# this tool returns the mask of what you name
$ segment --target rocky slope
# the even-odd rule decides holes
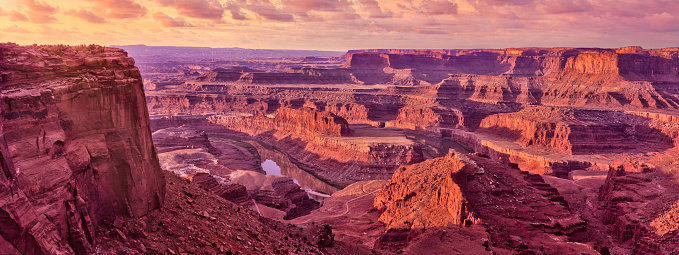
[[[312,225],[298,226],[286,224],[259,216],[256,212],[237,205],[201,188],[185,179],[167,172],[167,194],[165,203],[161,210],[155,210],[142,218],[132,218],[118,217],[107,220],[96,230],[100,243],[95,252],[105,254],[350,254],[354,253],[365,254],[365,249],[339,241],[332,242],[332,246],[328,248],[328,240],[333,240],[325,227]]]
[[[141,76],[132,59],[123,50],[93,46],[20,46],[9,43],[0,45],[0,71],[2,75],[0,112],[0,164],[2,171],[0,178],[0,234],[3,252],[11,253],[34,254],[84,254],[91,252],[97,238],[95,231],[104,219],[115,215],[141,217],[162,206],[165,195],[164,175],[159,166],[151,135]]]
[[[613,253],[630,252],[637,254],[671,254],[679,249],[679,239],[674,235],[670,233],[679,227],[678,223],[672,219],[676,212],[675,202],[677,198],[676,193],[671,191],[676,190],[676,183],[667,182],[662,175],[658,175],[654,166],[627,160],[629,161],[617,161],[611,166],[604,184],[600,188],[598,195],[601,222],[612,237],[611,249]]]
[[[547,254],[596,254],[594,247],[584,244],[590,239],[585,222],[576,214],[570,212],[568,205],[555,189],[544,182],[540,176],[531,174],[499,164],[489,159],[472,155],[451,155],[400,168],[377,196],[374,202],[375,208],[382,212],[379,220],[386,225],[386,231],[376,243],[376,248],[413,251],[422,242],[427,241],[417,238],[432,239],[431,232],[441,231],[442,228],[451,231],[462,231],[464,237],[456,245],[455,238],[445,241],[459,253],[464,253],[464,245],[501,253],[509,251],[530,253],[543,252]]]

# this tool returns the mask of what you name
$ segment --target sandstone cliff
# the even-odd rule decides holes
[[[375,208],[381,211],[380,221],[386,224],[386,232],[377,242],[376,247],[397,250],[406,248],[422,235],[427,238],[427,232],[442,228],[458,228],[461,233],[468,233],[466,238],[460,239],[458,245],[463,245],[470,240],[486,247],[488,251],[500,252],[505,251],[524,252],[528,253],[541,251],[547,254],[565,253],[570,254],[597,254],[592,248],[578,242],[585,242],[589,240],[586,225],[579,215],[571,213],[567,205],[556,189],[545,183],[540,176],[520,171],[497,163],[489,159],[472,155],[451,155],[400,168],[376,197],[374,203]],[[470,234],[480,227],[490,235]],[[457,247],[454,242],[450,247]],[[464,249],[459,246],[456,250]]]
[[[403,164],[408,164],[423,161],[422,147],[413,141],[406,139],[400,131],[379,129],[365,125],[357,126],[354,131],[344,119],[329,112],[304,107],[297,109],[293,109],[286,107],[280,107],[273,117],[259,114],[252,116],[209,116],[209,121],[233,130],[255,137],[275,146],[285,153],[299,164],[309,169],[314,169],[316,174],[341,185],[365,178],[372,179],[383,179],[388,178],[396,167]]]
[[[679,245],[679,238],[672,232],[679,228],[679,224],[673,219],[676,215],[677,209],[676,203],[677,199],[675,183],[667,180],[665,176],[656,173],[654,166],[627,159],[623,161],[617,161],[612,164],[604,183],[600,188],[598,195],[599,217],[602,227],[611,238],[612,243],[610,249],[612,254],[626,253],[641,254],[673,254]]]
[[[132,59],[123,50],[93,46],[86,47],[48,46],[19,46],[9,43],[0,45],[0,70],[2,74],[0,106],[0,163],[2,171],[0,176],[0,235],[3,245],[2,250],[9,253],[36,254],[84,254],[90,252],[95,240],[94,230],[104,218],[116,215],[140,217],[161,206],[164,200],[165,182],[152,141],[141,76]]]
[[[609,152],[655,150],[660,151],[672,148],[676,142],[676,138],[668,135],[670,128],[653,125],[648,119],[618,111],[611,111],[540,107],[530,107],[517,112],[491,115],[482,120],[479,131],[494,134],[500,134],[505,137],[513,139],[524,147],[533,147],[566,154],[604,153]]]

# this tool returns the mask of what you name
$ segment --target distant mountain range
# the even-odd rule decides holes
[[[120,48],[126,51],[139,62],[158,61],[160,60],[165,61],[180,60],[184,61],[189,59],[214,60],[222,59],[237,60],[269,59],[274,58],[299,58],[311,56],[318,57],[330,57],[341,56],[347,52],[335,51],[294,50],[253,49],[235,48],[186,47],[172,46],[157,46],[135,45],[111,45],[110,47]]]

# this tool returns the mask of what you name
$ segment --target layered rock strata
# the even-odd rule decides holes
[[[35,254],[85,254],[93,251],[96,238],[94,230],[105,218],[116,215],[140,217],[161,206],[164,200],[165,182],[151,137],[148,114],[139,70],[134,66],[134,60],[121,50],[96,46],[19,46],[9,43],[0,45],[0,71],[2,75],[0,112],[0,164],[2,171],[0,175],[0,224],[0,236],[5,244],[3,251],[10,253]]]
[[[443,228],[459,228],[470,233],[464,240],[471,240],[479,246],[486,246],[488,251],[500,252],[509,250],[517,252],[574,253],[597,254],[594,250],[583,243],[590,239],[585,223],[580,216],[569,211],[568,205],[556,190],[542,180],[539,176],[501,165],[489,159],[472,155],[464,156],[451,154],[445,157],[433,159],[417,164],[400,168],[377,196],[374,201],[374,207],[382,212],[379,220],[386,225],[386,231],[376,244],[376,248],[395,250],[407,249],[421,234]],[[487,236],[482,235],[483,230],[478,231],[479,226],[487,232]]]
[[[638,151],[651,149],[664,150],[674,147],[676,137],[669,136],[662,129],[669,130],[669,128],[658,129],[653,126],[648,119],[632,115],[619,111],[587,110],[546,107],[529,107],[515,113],[496,114],[485,118],[481,122],[479,131],[492,134],[500,134],[504,137],[516,140],[516,142],[525,147],[533,147],[565,154],[605,153],[620,151]]]
[[[347,54],[347,62],[342,68],[330,70],[303,69],[266,73],[242,69],[218,70],[195,81],[188,81],[178,88],[155,91],[149,97],[149,111],[193,122],[197,114],[239,132],[251,134],[295,157],[296,162],[327,180],[347,184],[357,180],[387,179],[398,164],[419,163],[417,149],[423,143],[413,142],[411,148],[398,146],[370,154],[364,153],[370,149],[344,137],[359,137],[360,134],[341,135],[342,139],[320,136],[328,126],[302,127],[264,117],[284,112],[308,111],[325,112],[344,119],[352,130],[358,124],[405,130],[404,132],[456,140],[475,150],[508,164],[516,164],[523,170],[541,174],[553,174],[564,177],[572,170],[606,169],[613,159],[632,154],[645,160],[676,147],[679,141],[679,129],[673,120],[679,107],[678,48],[646,50],[636,46],[616,49],[580,48],[529,48],[474,50],[378,50],[352,51]],[[391,151],[400,155],[392,159],[372,156]],[[335,82],[308,77],[330,77],[336,74]],[[380,136],[381,140],[390,140],[389,136]],[[275,128],[286,132],[271,132]],[[331,173],[330,169],[344,169]],[[259,75],[267,79],[254,79]],[[591,155],[605,153],[602,157]]]
[[[317,169],[319,174],[339,183],[345,183],[362,178],[362,174],[371,179],[378,178],[386,178],[396,166],[423,161],[421,146],[398,136],[394,142],[380,139],[379,131],[371,127],[361,127],[353,133],[345,119],[328,112],[322,112],[309,108],[292,109],[281,106],[273,117],[258,115],[245,117],[215,116],[209,117],[209,121],[246,134],[257,137],[275,146],[285,152],[300,164],[307,164],[310,168]],[[361,139],[366,132],[376,136],[368,139]],[[386,139],[393,139],[385,135]]]

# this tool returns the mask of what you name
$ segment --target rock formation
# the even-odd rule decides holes
[[[152,140],[141,76],[132,59],[122,50],[97,46],[22,46],[9,43],[0,45],[1,98],[0,107],[0,166],[0,237],[3,252],[27,254],[85,254],[91,252],[97,238],[94,230],[105,218],[118,215],[140,217],[162,206],[165,193],[164,175],[160,168]]]
[[[336,69],[305,68],[266,72],[243,68],[218,69],[193,81],[189,80],[175,89],[160,89],[149,93],[149,110],[165,119],[157,123],[181,122],[188,124],[208,120],[240,135],[245,135],[274,146],[294,158],[296,163],[327,181],[344,186],[358,180],[388,179],[399,165],[419,162],[444,148],[435,148],[413,138],[418,136],[441,137],[454,140],[501,162],[518,165],[522,170],[565,177],[571,170],[606,169],[616,156],[634,154],[645,159],[677,147],[679,134],[675,111],[679,109],[678,74],[679,53],[678,49],[642,49],[637,46],[615,49],[581,48],[528,48],[469,50],[365,50],[349,51],[344,67]],[[400,143],[391,142],[393,135],[374,136],[377,130],[400,130]],[[370,125],[376,129],[366,132],[363,125]],[[590,156],[604,152],[610,156],[600,157]],[[201,123],[207,129],[218,130]]]
[[[240,205],[246,206],[250,203],[252,199],[248,193],[246,187],[237,183],[223,184],[218,182],[216,178],[210,174],[206,173],[199,173],[194,175],[191,179],[192,182],[197,184],[216,195]]]
[[[672,148],[676,138],[670,137],[661,129],[654,128],[648,119],[636,116],[619,111],[588,110],[542,107],[529,107],[517,112],[492,115],[483,119],[480,126],[480,132],[500,134],[505,137],[512,138],[518,143],[525,147],[535,147],[566,154],[603,153],[619,151],[642,150],[650,147],[662,150]]]
[[[256,137],[279,148],[302,164],[308,164],[319,170],[318,174],[336,182],[347,184],[361,177],[356,173],[363,173],[367,175],[375,175],[382,179],[390,174],[390,170],[401,164],[408,164],[422,161],[422,151],[419,145],[402,138],[394,139],[387,136],[378,135],[381,131],[374,128],[361,126],[352,131],[346,120],[326,111],[322,112],[311,108],[292,109],[285,107],[280,107],[273,117],[266,116],[259,114],[252,116],[211,116],[207,119],[213,123]],[[364,140],[360,137],[369,132],[373,137]]]
[[[661,176],[657,176],[655,167],[634,161],[627,160],[625,161],[617,161],[611,166],[604,184],[600,188],[598,195],[601,221],[612,238],[613,242],[610,249],[612,253],[630,252],[637,254],[670,254],[676,251],[676,245],[679,241],[676,235],[670,234],[671,230],[677,228],[677,222],[670,220],[671,216],[676,210],[673,206],[674,202],[667,203],[667,199],[677,199],[674,195],[667,196],[662,193],[675,189],[663,181]]]
[[[481,226],[489,236],[471,234],[466,238],[476,242],[478,247],[485,246],[488,251],[500,252],[506,250],[521,252],[570,253],[583,252],[587,254],[597,253],[585,244],[589,239],[585,222],[576,214],[571,213],[567,204],[555,189],[545,183],[540,176],[501,165],[489,159],[473,155],[455,155],[451,152],[448,156],[429,160],[418,164],[400,168],[377,196],[374,202],[375,208],[382,212],[379,220],[386,225],[386,231],[376,244],[376,248],[396,250],[407,249],[421,235],[427,238],[426,231],[452,227],[472,230]]]

